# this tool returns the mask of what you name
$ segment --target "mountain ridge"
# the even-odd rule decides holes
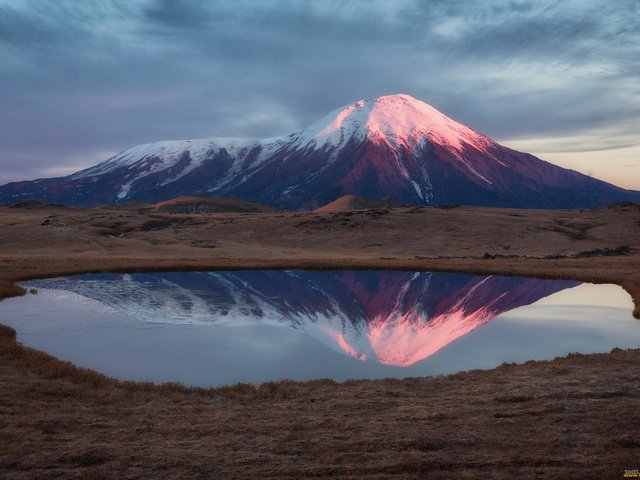
[[[423,205],[464,204],[483,206],[535,208],[585,208],[621,201],[640,201],[640,192],[624,189],[500,145],[484,135],[451,119],[433,107],[408,95],[399,94],[358,101],[334,110],[316,122],[287,136],[264,139],[222,138],[160,142],[134,146],[94,166],[65,177],[11,183],[0,187],[0,203],[13,203],[31,199],[87,206],[136,200],[153,203],[178,196],[199,193],[236,197],[286,210],[312,210],[345,195],[379,198],[390,197],[398,203]]]

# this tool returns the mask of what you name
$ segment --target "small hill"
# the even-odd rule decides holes
[[[133,211],[139,211],[137,210],[148,208],[152,206],[152,204],[140,201],[130,201],[126,202],[102,205],[95,208],[106,210]]]
[[[178,213],[185,214],[234,212],[239,213],[270,212],[276,212],[277,210],[269,206],[232,197],[199,195],[181,196],[154,204],[140,211],[152,213]]]
[[[315,210],[317,212],[336,212],[353,210],[357,209],[390,208],[399,206],[401,205],[389,197],[381,198],[373,198],[354,195],[345,195]]]
[[[8,205],[9,208],[23,209],[32,210],[37,210],[51,208],[68,208],[68,206],[63,204],[57,203],[46,203],[34,200],[29,200],[25,201],[11,204]]]

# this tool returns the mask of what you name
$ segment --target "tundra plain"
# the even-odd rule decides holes
[[[470,371],[442,377],[336,383],[328,380],[240,385],[210,389],[118,381],[71,365],[16,343],[14,330],[4,326],[0,331],[0,470],[3,478],[449,478],[513,478],[617,478],[640,463],[640,415],[638,411],[640,350],[615,350],[607,354],[573,355],[551,361],[504,365],[491,371]],[[289,269],[403,269],[562,278],[622,285],[635,300],[635,316],[640,317],[640,205],[629,204],[582,210],[533,210],[462,207],[396,207],[346,211],[182,214],[106,209],[84,209],[28,203],[19,207],[0,207],[0,297],[20,295],[17,281],[76,273],[266,268]]]

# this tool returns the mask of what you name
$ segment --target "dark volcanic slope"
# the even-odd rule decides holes
[[[315,209],[345,195],[372,197],[389,197],[402,204],[463,204],[485,206],[539,208],[583,208],[627,200],[640,202],[640,192],[626,190],[505,147],[444,115],[429,105],[406,95],[394,95],[355,103],[336,110],[312,125],[288,136],[263,140],[239,139],[211,139],[163,142],[132,147],[100,164],[67,177],[12,183],[0,187],[0,203],[13,203],[31,199],[87,206],[135,200],[154,203],[181,195],[202,194],[232,196],[285,209]]]

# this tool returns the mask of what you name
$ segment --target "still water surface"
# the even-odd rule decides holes
[[[492,367],[507,362],[548,359],[571,352],[609,352],[613,347],[628,348],[640,346],[640,322],[632,317],[632,299],[619,286],[583,284],[573,281],[423,272],[355,271],[310,272],[304,271],[239,271],[144,274],[83,275],[26,282],[22,285],[37,289],[39,293],[0,301],[0,322],[16,328],[19,341],[69,361],[123,379],[182,382],[191,385],[211,386],[241,382],[259,383],[267,380],[329,378],[337,379],[421,376]]]

